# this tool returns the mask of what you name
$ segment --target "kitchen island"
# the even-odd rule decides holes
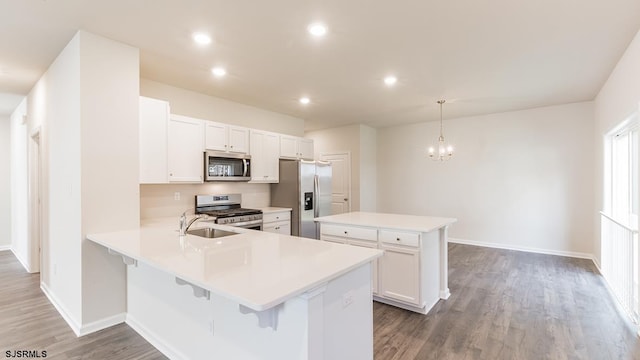
[[[103,246],[113,255],[121,256],[127,266],[127,307],[126,322],[146,339],[171,359],[340,359],[373,359],[373,328],[370,275],[372,261],[382,254],[381,250],[363,249],[288,236],[201,222],[197,226],[236,233],[225,237],[207,238],[193,235],[179,236],[175,226],[146,226],[134,230],[88,235],[88,239]]]
[[[321,224],[320,237],[323,241],[384,250],[384,255],[372,264],[372,286],[373,298],[378,301],[409,310],[425,314],[441,299],[447,299],[450,295],[448,284],[448,272],[447,231],[449,226],[458,220],[453,218],[360,212],[352,212],[316,218],[315,221]]]

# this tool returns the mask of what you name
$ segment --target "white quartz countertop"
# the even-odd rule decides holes
[[[270,213],[279,212],[292,211],[292,208],[274,207],[265,207],[259,209],[264,213]]]
[[[213,293],[235,301],[256,311],[266,310],[325,283],[369,262],[383,254],[381,250],[351,246],[315,240],[202,222],[194,224],[193,229],[200,227],[212,227],[239,233],[235,235],[211,239],[190,235],[180,237],[177,233],[177,219],[175,224],[167,225],[155,224],[131,230],[86,235],[89,240],[148,265],[167,272]]]
[[[329,223],[360,226],[380,228],[425,232],[430,232],[451,224],[456,222],[457,218],[451,218],[423,216],[395,214],[360,212],[352,212],[315,218],[314,221],[322,223]]]

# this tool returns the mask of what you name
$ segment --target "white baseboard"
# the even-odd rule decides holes
[[[594,256],[592,254],[577,252],[552,250],[522,246],[506,244],[485,242],[472,240],[453,238],[449,237],[448,240],[450,243],[454,243],[485,247],[502,249],[519,251],[551,255],[594,260]]]
[[[602,274],[602,271],[601,266],[598,261],[596,257],[595,258],[595,254],[591,259],[596,267],[600,274]]]
[[[31,269],[31,268],[27,262],[22,259],[18,253],[12,248],[10,248],[10,249],[14,255],[18,260],[25,270],[30,273],[34,273],[33,272]]]
[[[67,323],[78,338],[107,328],[125,322],[126,317],[126,313],[122,313],[84,325],[80,325],[70,314],[61,303],[57,297],[50,291],[46,284],[41,282],[40,287],[43,292],[50,302]]]
[[[56,309],[58,312],[67,323],[70,327],[77,337],[81,336],[81,327],[78,322],[74,319],[57,298],[48,288],[45,283],[41,282],[40,287],[43,292],[50,302]]]
[[[7,251],[11,250],[11,245],[0,245],[0,251]]]
[[[134,317],[127,313],[126,316],[126,324],[129,326],[148,342],[163,354],[172,360],[184,360],[188,359],[186,356],[176,349],[168,344],[168,342],[163,339],[155,333],[143,325],[139,322]]]
[[[106,318],[95,321],[85,325],[82,325],[80,329],[80,336],[84,336],[125,322],[126,318],[126,313],[121,313]]]

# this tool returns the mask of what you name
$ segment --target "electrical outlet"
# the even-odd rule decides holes
[[[180,192],[174,192],[174,200],[178,201],[179,199],[180,201],[181,196]]]
[[[351,291],[347,291],[342,297],[342,307],[345,308],[352,304],[353,302],[353,292]]]

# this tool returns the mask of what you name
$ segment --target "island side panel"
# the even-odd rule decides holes
[[[440,292],[440,298],[445,300],[449,298],[451,294],[448,285],[448,226],[444,226],[439,229],[440,251]]]
[[[424,306],[422,313],[426,314],[437,303],[440,298],[440,282],[442,269],[441,262],[441,244],[439,236],[439,230],[422,233],[421,254],[421,302]]]
[[[128,323],[151,343],[172,359],[198,359],[205,358],[283,360],[315,360],[345,358],[345,350],[349,353],[347,358],[369,360],[373,359],[373,328],[370,279],[370,265],[366,264],[329,282],[324,290],[310,297],[300,296],[286,301],[280,308],[276,330],[269,328],[259,328],[256,314],[241,314],[236,303],[211,293],[211,300],[194,297],[190,286],[177,286],[174,276],[141,264],[128,267]]]

